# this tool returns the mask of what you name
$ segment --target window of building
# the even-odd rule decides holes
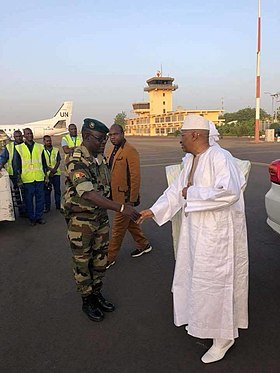
[[[158,134],[159,134],[159,130],[160,129],[156,128],[155,133]]]
[[[161,134],[165,134],[165,128],[161,128],[160,131]]]
[[[157,117],[156,119],[155,117],[155,123],[159,123],[159,119],[161,119]]]
[[[163,105],[165,105],[165,101],[163,101]]]
[[[170,122],[171,118],[170,116],[166,116],[165,118],[165,122]]]
[[[163,114],[167,113],[166,112],[165,108],[164,110],[163,108]]]
[[[184,120],[184,116],[180,114],[179,116],[178,114],[178,121],[183,121]]]
[[[177,121],[177,116],[175,115],[172,116],[172,121]]]
[[[161,117],[160,120],[161,123],[164,122],[164,117]]]
[[[165,97],[165,93],[163,93],[163,97]]]

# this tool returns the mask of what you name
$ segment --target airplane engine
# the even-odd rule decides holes
[[[45,134],[45,130],[42,128],[37,127],[33,129],[34,138],[42,138]]]

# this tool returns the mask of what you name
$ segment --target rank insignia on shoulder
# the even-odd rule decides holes
[[[73,176],[73,179],[76,180],[87,176],[86,175],[84,172],[80,171],[76,172],[75,172]]]
[[[81,151],[77,150],[76,149],[73,153],[73,158],[79,158],[80,160],[81,157],[81,153],[82,155]]]

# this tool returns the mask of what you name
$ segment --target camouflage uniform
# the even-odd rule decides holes
[[[103,155],[99,154],[97,158],[91,157],[86,147],[83,144],[75,149],[74,153],[66,158],[66,189],[63,198],[63,210],[68,226],[68,237],[73,255],[73,266],[74,276],[77,286],[77,290],[83,297],[100,290],[102,286],[102,279],[106,268],[109,239],[109,221],[106,209],[97,206],[92,202],[82,198],[83,193],[93,191],[101,193],[106,198],[110,198],[110,175]]]

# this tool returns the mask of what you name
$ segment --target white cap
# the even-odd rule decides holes
[[[185,117],[181,130],[189,130],[198,129],[209,130],[209,121],[203,117],[202,116],[190,114]]]

